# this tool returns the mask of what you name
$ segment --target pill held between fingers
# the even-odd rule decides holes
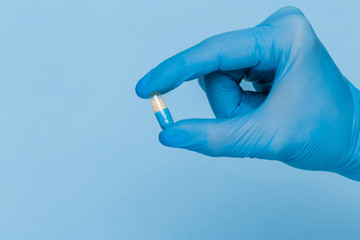
[[[162,94],[155,92],[157,93],[153,93],[150,99],[150,102],[153,109],[158,122],[162,129],[164,129],[174,123],[174,122],[169,110],[166,105],[161,95]]]

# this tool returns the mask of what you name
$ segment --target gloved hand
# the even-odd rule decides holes
[[[211,156],[245,157],[278,160],[297,168],[309,170],[318,170],[335,172],[360,182],[359,133],[359,91],[343,76],[314,32],[311,26],[301,11],[293,7],[285,7],[276,12],[260,24],[253,28],[225,33],[209,38],[163,62],[144,76],[137,84],[136,91],[140,97],[147,98],[154,92],[166,93],[188,80],[199,78],[199,83],[206,93],[216,119],[191,119],[179,121],[161,132],[159,136],[161,143],[167,146],[187,149]],[[250,81],[256,90],[256,92],[242,90],[238,83],[243,80]]]

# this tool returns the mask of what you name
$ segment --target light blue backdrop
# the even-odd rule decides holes
[[[137,80],[161,61],[209,36],[227,31],[254,26],[280,7],[294,4],[302,9],[341,70],[356,86],[360,86],[360,57],[359,1],[335,1],[225,0],[221,1],[195,0],[171,1],[167,0],[147,1],[89,0],[35,1],[0,0],[0,240],[115,239],[129,240],[158,239],[360,239],[360,184],[334,174],[302,171],[288,167],[278,162],[250,159],[210,158],[196,153],[162,147],[157,139],[159,128],[148,102],[136,97],[134,89]],[[189,82],[165,96],[175,120],[192,117],[213,117],[205,96],[195,82]]]

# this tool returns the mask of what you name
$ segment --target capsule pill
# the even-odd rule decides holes
[[[150,99],[150,102],[153,109],[158,122],[162,129],[164,129],[174,123],[173,119],[168,108],[167,107],[160,93],[154,93]]]

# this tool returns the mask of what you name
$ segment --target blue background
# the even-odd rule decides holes
[[[205,239],[360,239],[360,184],[332,173],[303,171],[291,168],[279,162],[251,159],[211,158],[183,150],[166,148],[158,142],[159,127],[148,102],[137,97],[134,90],[137,80],[164,59],[210,36],[227,31],[254,26],[282,6],[295,5],[302,9],[341,70],[356,86],[360,87],[360,31],[358,27],[360,5],[358,1],[334,1],[226,0],[222,1],[194,0],[171,1],[167,0],[148,1],[144,0],[125,1],[111,0],[93,1],[87,0],[37,1],[0,0],[0,240],[25,239]],[[213,116],[204,94],[193,80],[164,96],[175,120],[193,117],[209,118]]]

